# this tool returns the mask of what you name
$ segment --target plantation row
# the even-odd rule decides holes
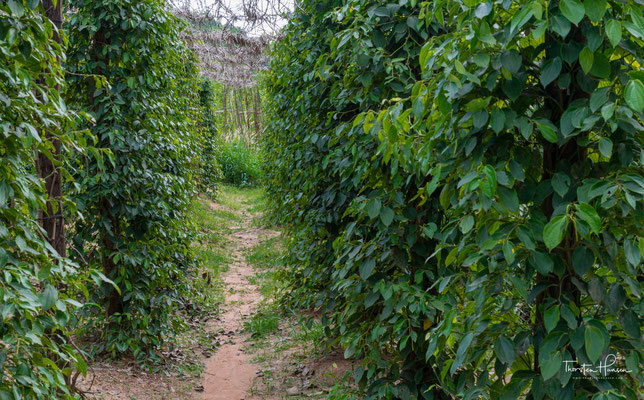
[[[184,305],[198,261],[189,248],[195,232],[187,209],[198,190],[214,194],[223,177],[220,163],[228,169],[240,168],[234,144],[222,144],[218,140],[207,83],[200,82],[196,58],[179,36],[186,24],[174,17],[160,0],[73,0],[62,4],[62,0],[9,0],[0,4],[0,399],[69,398],[78,372],[86,372],[87,354],[130,355],[141,361],[154,359],[156,349],[183,326],[176,310]],[[225,179],[239,183],[242,179],[226,172]],[[91,344],[81,351],[77,343]]]
[[[266,77],[269,121],[264,147],[267,157],[267,187],[277,217],[290,235],[289,257],[292,267],[294,303],[321,309],[327,337],[359,363],[352,377],[364,387],[367,399],[639,399],[643,385],[642,297],[644,244],[644,122],[644,8],[640,3],[607,0],[519,1],[384,1],[356,0],[317,2],[302,0],[279,41],[272,50],[270,70]],[[622,371],[585,377],[571,368],[611,363]]]

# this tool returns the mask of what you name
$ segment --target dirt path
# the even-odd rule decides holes
[[[210,323],[206,330],[215,331],[228,339],[206,363],[206,368],[204,374],[204,400],[242,400],[247,398],[247,394],[257,371],[257,366],[251,363],[251,356],[244,351],[243,346],[249,335],[243,332],[244,318],[249,316],[262,299],[258,287],[249,283],[248,278],[254,274],[253,268],[246,262],[245,255],[249,250],[259,243],[260,239],[278,234],[277,232],[261,229],[251,228],[253,216],[243,210],[237,211],[243,217],[240,226],[229,236],[231,251],[231,264],[223,279],[225,290],[225,311],[215,320]]]
[[[195,204],[193,214],[203,235],[193,246],[202,263],[202,269],[196,276],[194,285],[207,293],[192,293],[198,301],[208,298],[199,315],[177,339],[172,348],[163,347],[158,350],[165,362],[155,372],[131,359],[94,361],[90,365],[90,372],[79,384],[90,400],[282,400],[298,398],[348,400],[358,399],[348,394],[353,388],[342,384],[342,376],[352,368],[351,362],[343,358],[341,349],[328,352],[323,343],[323,325],[316,321],[306,325],[297,317],[284,314],[276,302],[284,286],[282,256],[284,243],[277,230],[259,229],[263,207],[262,190],[225,188],[216,204],[202,197]]]

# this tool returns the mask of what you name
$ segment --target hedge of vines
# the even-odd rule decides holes
[[[211,197],[215,197],[218,193],[219,187],[224,178],[222,168],[216,156],[219,141],[221,136],[218,131],[217,120],[213,112],[214,102],[213,83],[206,78],[201,84],[199,95],[199,102],[201,109],[200,115],[202,116],[200,123],[202,134],[201,156],[200,163],[202,167],[202,171],[200,175],[199,190]]]
[[[12,0],[0,2],[0,399],[72,399],[76,373],[86,373],[86,355],[73,341],[89,339],[95,350],[115,356],[132,354],[141,360],[156,356],[154,351],[181,327],[175,311],[190,292],[188,274],[194,273],[194,259],[189,247],[193,235],[187,210],[204,165],[199,149],[204,145],[203,111],[199,104],[196,60],[179,37],[183,24],[169,13],[161,0],[95,1],[76,0],[66,3],[61,31],[45,15],[44,2],[37,0]],[[34,163],[46,156],[61,172],[64,182],[62,199],[51,197]],[[40,224],[48,218],[62,218],[68,228],[67,256],[57,253]]]
[[[75,312],[81,308],[76,293],[87,292],[85,275],[79,273],[78,266],[59,256],[50,244],[37,219],[38,210],[44,210],[48,201],[43,181],[38,177],[34,163],[36,153],[44,154],[53,160],[54,139],[60,141],[65,152],[85,150],[81,144],[88,140],[86,133],[72,131],[74,116],[66,107],[58,87],[65,83],[60,61],[64,56],[63,49],[51,38],[54,27],[42,14],[37,2],[9,2],[0,3],[0,360],[0,399],[62,398],[70,393],[66,384],[72,368],[84,371],[86,367],[82,356],[73,348],[68,339]]]
[[[360,361],[353,375],[369,399],[476,399],[637,399],[643,385],[642,288],[644,245],[644,164],[642,114],[644,107],[644,12],[641,3],[602,0],[524,1],[350,1],[302,2],[272,50],[271,68],[266,77],[269,120],[265,143],[268,190],[277,214],[290,234],[290,260],[293,267],[293,297],[300,306],[321,307],[327,336],[341,343],[347,356]],[[595,368],[607,361],[620,370],[605,375],[572,370],[586,364]]]
[[[157,0],[100,1],[76,0],[70,3],[72,13],[67,26],[70,45],[68,50],[69,96],[73,106],[86,111],[92,118],[87,126],[98,138],[97,147],[110,149],[113,156],[102,168],[100,159],[89,163],[74,178],[81,188],[74,196],[83,218],[76,221],[73,241],[77,258],[100,268],[121,290],[106,284],[94,297],[104,308],[108,318],[91,319],[90,332],[100,332],[104,350],[114,355],[131,352],[136,356],[148,356],[174,329],[173,311],[181,300],[181,291],[187,291],[185,273],[194,262],[189,248],[192,232],[187,213],[194,190],[194,180],[200,156],[197,152],[199,137],[194,121],[198,110],[199,83],[192,78],[198,75],[195,58],[178,36],[183,25]]]

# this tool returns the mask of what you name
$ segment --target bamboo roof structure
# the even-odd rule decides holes
[[[255,86],[257,74],[268,67],[267,49],[270,43],[279,35],[279,31],[294,3],[283,0],[171,0],[169,4],[174,14],[188,23],[183,33],[183,39],[199,58],[202,74],[211,79],[236,88]]]

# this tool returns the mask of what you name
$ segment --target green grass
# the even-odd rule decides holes
[[[251,264],[253,267],[261,269],[274,268],[278,267],[282,265],[282,254],[283,250],[282,245],[282,239],[278,236],[262,242],[252,248],[246,257],[247,262]]]
[[[263,307],[248,320],[244,324],[245,330],[250,333],[253,337],[258,338],[265,337],[270,334],[275,332],[279,328],[280,318],[279,310],[277,310],[273,307],[267,306],[269,307]]]
[[[203,244],[223,246],[226,241],[226,237],[230,232],[230,226],[239,221],[241,217],[232,211],[212,207],[207,199],[201,197],[194,200],[191,206],[191,210],[194,220],[197,225],[199,235],[198,240]]]
[[[261,167],[261,155],[259,150],[249,146],[245,143],[237,140],[223,141],[223,140],[216,144],[215,154],[224,175],[224,179],[226,183],[236,185],[256,185],[260,183],[262,178],[263,173]]]

